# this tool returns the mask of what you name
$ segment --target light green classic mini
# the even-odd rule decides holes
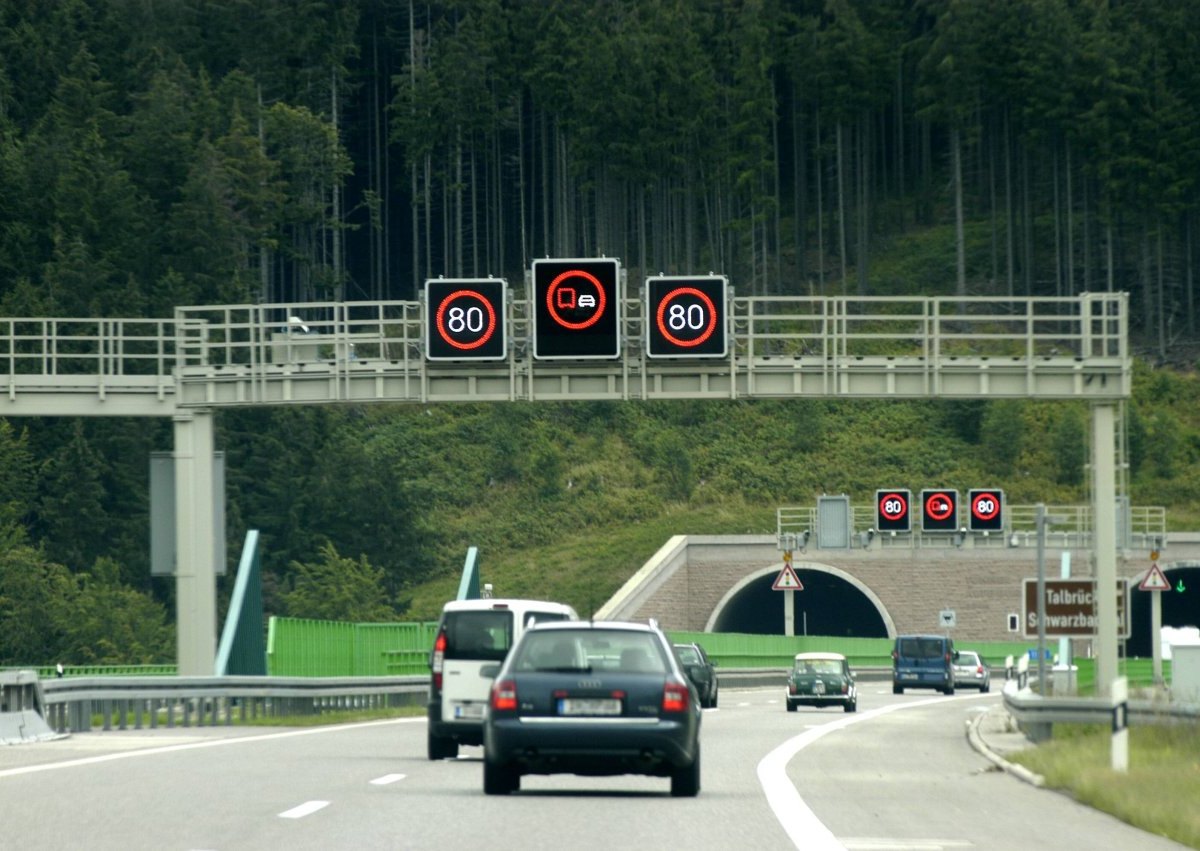
[[[785,699],[787,711],[793,712],[801,705],[816,706],[841,705],[845,712],[855,712],[857,708],[857,692],[855,678],[846,659],[842,654],[827,652],[796,653],[793,666],[788,678]]]

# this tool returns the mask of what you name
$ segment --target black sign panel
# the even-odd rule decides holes
[[[646,279],[646,309],[647,357],[724,357],[727,352],[726,318],[727,279],[722,276],[688,277],[670,277],[661,276]]]
[[[1003,491],[998,489],[971,489],[969,493],[968,507],[969,511],[969,527],[971,531],[1002,531],[1004,527],[1004,515],[1003,511],[1004,499]]]
[[[911,495],[909,490],[905,489],[876,490],[876,529],[880,532],[909,532],[911,528]]]
[[[532,266],[534,309],[533,313],[534,357],[540,359],[613,359],[620,355],[620,314],[621,310],[620,263],[614,258],[554,259],[534,260]]]
[[[501,279],[432,279],[426,281],[426,320],[425,324],[426,356],[428,360],[496,360],[505,358],[507,353],[505,315],[506,282]]]
[[[926,489],[921,492],[922,518],[922,531],[927,533],[932,532],[954,532],[958,530],[958,491],[951,489]]]

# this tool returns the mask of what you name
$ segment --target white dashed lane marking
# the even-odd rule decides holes
[[[388,774],[372,780],[369,782],[373,785],[387,785],[403,779],[407,776],[403,774]]]
[[[279,814],[279,818],[284,818],[297,819],[305,817],[329,805],[329,801],[313,800],[300,805]]]

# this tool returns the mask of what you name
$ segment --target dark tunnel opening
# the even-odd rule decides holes
[[[1200,627],[1200,565],[1162,569],[1173,590],[1156,592],[1138,590],[1137,584],[1131,584],[1129,605],[1131,609],[1130,635],[1125,644],[1125,656],[1130,657],[1150,658],[1153,654],[1152,639],[1152,594],[1161,595],[1161,626],[1166,627]]]
[[[870,599],[851,583],[833,574],[818,570],[795,568],[803,589],[795,592],[793,633],[797,635],[886,638],[888,634],[884,620]],[[771,589],[776,575],[772,573],[751,582],[727,603],[714,625],[714,631],[754,634],[784,635],[785,592]]]

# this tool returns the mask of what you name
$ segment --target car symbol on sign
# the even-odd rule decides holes
[[[587,294],[581,294],[578,298],[577,303],[579,308],[595,308],[597,304],[596,298],[594,296]]]

